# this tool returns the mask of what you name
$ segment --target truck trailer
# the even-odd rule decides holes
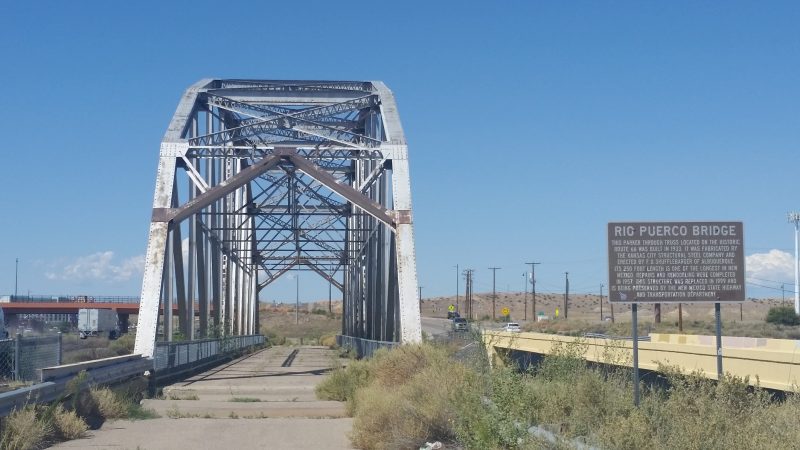
[[[85,339],[91,336],[99,336],[107,333],[109,339],[113,340],[119,337],[120,331],[118,320],[118,316],[115,311],[106,309],[79,309],[78,314],[78,329],[80,338]]]

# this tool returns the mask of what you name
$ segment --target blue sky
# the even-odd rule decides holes
[[[456,266],[476,268],[476,290],[491,291],[491,266],[498,266],[497,290],[522,291],[527,261],[537,260],[537,290],[562,292],[564,272],[570,271],[571,291],[595,293],[607,278],[605,223],[612,220],[743,220],[748,268],[753,283],[779,287],[768,280],[792,282],[793,234],[784,214],[800,206],[796,177],[800,139],[800,4],[796,2],[368,2],[225,2],[182,2],[16,2],[4,6],[0,21],[1,78],[4,102],[0,112],[4,184],[0,204],[0,294],[14,292],[14,257],[20,257],[20,292],[138,295],[159,143],[183,89],[203,77],[383,80],[395,92],[410,148],[419,277],[424,296],[454,294]],[[302,299],[327,298],[327,287],[305,272],[301,278]],[[271,299],[294,298],[294,281],[286,278],[265,294]],[[781,295],[752,285],[751,295]]]

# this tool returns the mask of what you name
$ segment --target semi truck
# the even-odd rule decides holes
[[[113,340],[119,337],[120,331],[118,317],[117,313],[113,310],[101,309],[79,309],[78,314],[78,327],[79,337],[82,339],[92,336],[99,336],[107,333],[109,339]]]

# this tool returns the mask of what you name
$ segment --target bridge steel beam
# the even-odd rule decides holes
[[[414,243],[408,149],[393,94],[381,81],[293,81],[204,79],[192,85],[183,95],[161,143],[139,311],[135,352],[152,357],[157,340],[170,341],[178,334],[188,339],[258,333],[258,294],[284,274],[301,269],[315,273],[343,292],[342,335],[378,341],[420,342],[421,330]],[[177,320],[172,320],[173,305],[177,305]],[[160,320],[160,308],[169,312]]]

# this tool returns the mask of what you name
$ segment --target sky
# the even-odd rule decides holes
[[[781,283],[792,293],[794,233],[785,213],[800,208],[796,177],[800,139],[800,2],[615,1],[611,2],[414,2],[203,2],[33,2],[9,2],[0,16],[0,83],[4,89],[0,117],[4,183],[0,203],[0,294],[14,293],[17,257],[20,294],[139,295],[160,140],[184,89],[201,78],[383,80],[395,93],[409,146],[418,272],[423,297],[455,294],[458,268],[474,268],[476,292],[492,290],[492,267],[497,267],[497,291],[523,291],[528,261],[536,261],[537,292],[563,292],[565,272],[569,272],[571,292],[596,293],[607,279],[606,223],[613,221],[735,220],[744,222],[749,296],[781,296]],[[327,285],[305,271],[300,278],[300,300],[327,299]],[[263,293],[267,300],[295,299],[296,280],[287,276]]]

